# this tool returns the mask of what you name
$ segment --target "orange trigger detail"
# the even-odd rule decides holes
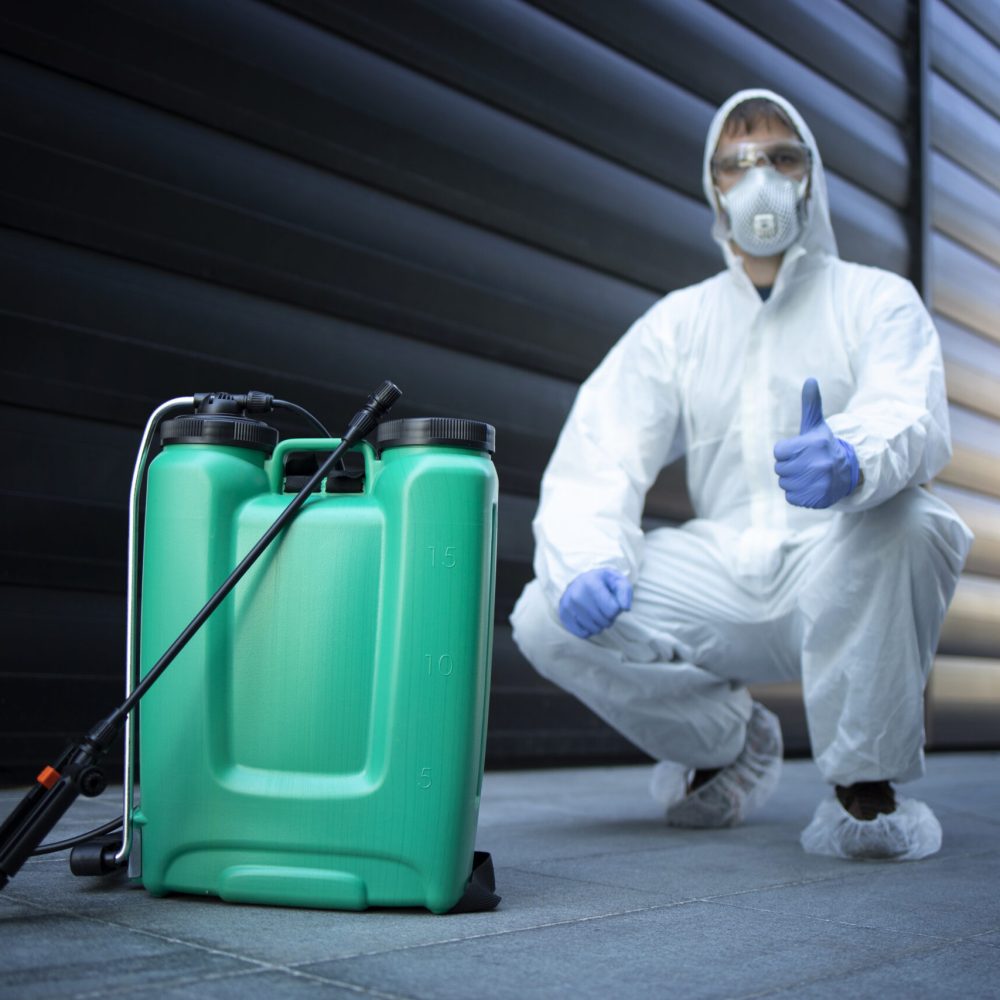
[[[37,781],[47,789],[51,789],[58,781],[61,777],[60,773],[50,766],[46,766],[37,777]]]

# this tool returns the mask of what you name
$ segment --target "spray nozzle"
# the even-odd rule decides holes
[[[352,419],[343,439],[345,442],[354,443],[369,434],[391,407],[401,396],[401,391],[392,381],[386,381],[368,397],[362,409],[358,411]]]

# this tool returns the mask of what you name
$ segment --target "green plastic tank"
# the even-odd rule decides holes
[[[139,720],[140,803],[133,816],[141,858],[141,883],[154,895],[178,892],[215,895],[231,901],[357,910],[372,906],[418,906],[445,913],[462,897],[472,864],[484,760],[492,643],[498,486],[492,459],[493,427],[473,421],[429,418],[391,421],[378,428],[377,451],[363,442],[364,480],[330,476],[144,697]],[[296,485],[285,471],[286,458],[331,451],[337,439],[292,439],[277,444],[266,425],[212,437],[186,417],[163,424],[164,449],[149,466],[141,602],[141,674],[148,670],[290,500]]]

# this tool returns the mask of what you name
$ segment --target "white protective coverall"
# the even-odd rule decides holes
[[[727,241],[726,222],[718,216],[713,230],[728,269],[699,284],[670,293],[636,321],[581,387],[545,473],[535,526],[535,575],[511,615],[516,644],[539,672],[572,693],[651,756],[693,768],[722,768],[741,754],[752,703],[744,683],[801,679],[814,758],[829,783],[914,779],[923,773],[923,691],[945,613],[972,537],[950,507],[922,488],[950,459],[949,419],[938,335],[911,283],[883,270],[840,261],[832,229],[822,162],[810,130],[791,104],[770,91],[743,91],[719,108],[708,133],[704,161],[704,194],[715,208],[710,161],[730,108],[752,97],[766,97],[784,108],[813,154],[806,220],[798,241],[786,251],[770,297],[763,302]],[[828,425],[856,451],[864,483],[827,510],[790,506],[774,472],[774,444],[799,432],[803,381],[817,378]],[[557,608],[563,591],[576,576],[600,566],[625,573],[635,587],[632,608],[591,640],[578,639],[560,624]],[[664,465],[686,455],[688,488],[696,516],[686,524],[643,533],[639,524],[646,492]]]

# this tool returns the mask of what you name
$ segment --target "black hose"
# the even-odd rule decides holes
[[[297,404],[288,401],[275,398],[272,402],[273,407],[292,411],[302,416],[316,428],[325,437],[334,437],[328,430],[317,418],[304,408]]]
[[[119,816],[97,828],[83,834],[57,842],[41,845],[32,852],[31,856],[36,856],[54,853],[80,845],[96,837],[111,834],[122,827],[122,817]]]

